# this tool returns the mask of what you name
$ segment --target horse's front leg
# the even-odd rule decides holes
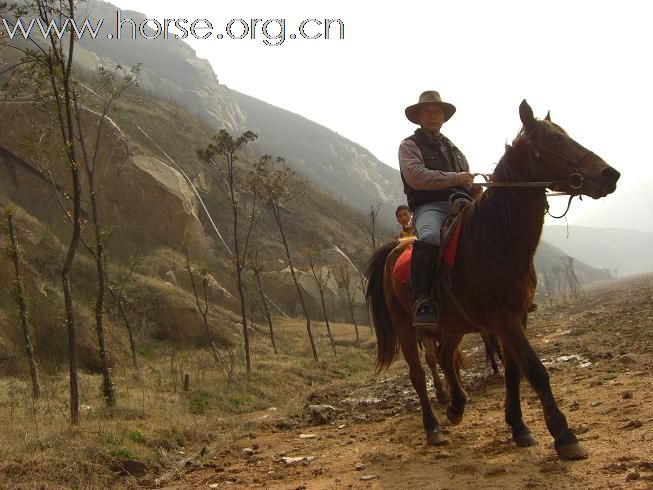
[[[576,437],[569,428],[566,418],[558,406],[552,392],[548,372],[532,348],[527,338],[519,315],[507,312],[496,314],[492,322],[493,328],[499,336],[505,349],[505,356],[513,358],[537,394],[541,402],[547,427],[554,439],[555,448],[559,456],[563,459],[583,459],[589,454],[579,443]]]
[[[443,335],[440,347],[440,353],[439,358],[441,367],[445,375],[449,387],[451,400],[447,410],[447,417],[452,424],[457,425],[462,421],[465,405],[467,401],[467,395],[461,385],[459,373],[461,359],[458,351],[458,347],[462,339],[460,335],[453,336],[449,335]]]
[[[518,362],[509,354],[504,355],[504,371],[506,392],[505,395],[505,421],[511,427],[513,440],[519,447],[526,447],[536,445],[537,441],[532,434],[530,430],[523,422],[520,400],[520,384],[521,374]]]
[[[427,392],[425,372],[420,361],[416,338],[415,330],[411,325],[406,328],[397,330],[400,332],[400,344],[405,359],[409,367],[409,373],[412,384],[419,398],[422,412],[424,428],[428,445],[439,445],[448,444],[449,441],[445,438],[440,428],[431,406]]]

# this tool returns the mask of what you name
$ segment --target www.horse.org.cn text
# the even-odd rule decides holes
[[[222,23],[212,22],[208,19],[159,19],[149,18],[139,21],[123,16],[122,11],[117,10],[115,18],[110,22],[103,19],[96,20],[68,18],[64,20],[51,19],[49,23],[45,23],[41,18],[20,18],[12,21],[3,17],[0,27],[0,36],[5,35],[12,39],[16,37],[27,39],[37,36],[45,39],[53,36],[61,40],[68,31],[78,39],[89,38],[93,40],[104,38],[111,40],[130,40],[183,39],[192,38],[200,40],[257,40],[268,46],[280,46],[288,40],[345,40],[345,24],[340,18],[328,19],[309,18],[293,22],[283,18],[268,19],[258,18],[234,18]],[[292,30],[289,26],[296,26]]]

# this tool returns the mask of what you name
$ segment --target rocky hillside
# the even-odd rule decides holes
[[[245,115],[248,127],[261,135],[258,145],[262,152],[286,156],[290,165],[308,179],[330,194],[357,209],[367,211],[372,204],[381,203],[381,217],[387,224],[394,221],[394,208],[405,201],[401,179],[398,171],[381,162],[366,149],[331,130],[303,117],[250,96],[231,90],[232,94]]]
[[[401,191],[397,172],[378,161],[364,148],[311,121],[221,86],[211,67],[182,42],[171,41],[161,44],[151,41],[130,44],[99,42],[79,47],[80,73],[89,74],[99,63],[128,65],[142,62],[141,87],[117,101],[99,153],[97,176],[101,223],[110,232],[109,251],[114,277],[122,275],[130,257],[141,256],[130,292],[141,301],[134,313],[153,339],[183,341],[201,338],[201,329],[179,247],[186,237],[192,237],[194,261],[210,270],[216,281],[211,296],[216,305],[215,322],[236,327],[232,262],[199,200],[200,196],[221,235],[231,244],[231,222],[226,188],[221,173],[197,159],[196,150],[206,145],[219,127],[236,132],[247,126],[261,136],[241,160],[246,169],[265,152],[284,155],[297,171],[315,183],[303,200],[289,203],[282,211],[287,235],[313,319],[322,319],[320,300],[302,254],[307,249],[319,252],[319,265],[330,265],[332,275],[327,290],[326,302],[333,320],[350,321],[343,284],[336,276],[337,267],[348,258],[360,270],[371,252],[355,220],[374,202],[395,203]],[[33,322],[42,322],[42,340],[50,340],[62,310],[58,273],[71,232],[58,201],[71,191],[66,167],[61,162],[57,135],[47,131],[48,122],[30,101],[9,99],[0,94],[0,104],[4,117],[0,119],[0,204],[17,207],[16,221],[24,243],[29,292],[42,306]],[[255,244],[262,249],[266,264],[264,282],[272,299],[284,313],[295,315],[298,311],[296,296],[288,275],[275,221],[268,211],[255,231]],[[76,287],[83,319],[90,326],[94,271],[88,253],[81,250],[77,266]],[[563,254],[543,244],[538,255],[538,268],[545,270]],[[104,2],[89,2],[91,16],[106,16],[114,7]],[[8,317],[1,316],[0,345],[12,345]],[[596,271],[577,263],[581,281],[597,278]],[[366,321],[360,289],[356,293],[358,321]],[[4,254],[0,264],[4,277],[11,277],[11,265]],[[11,311],[12,299],[4,290],[0,310]],[[90,111],[85,112],[89,129],[94,126],[97,117]],[[93,109],[94,98],[85,93],[82,103]],[[391,232],[382,229],[381,240],[391,238]],[[83,212],[89,216],[88,199],[84,197]],[[90,336],[88,361],[94,358]],[[0,52],[4,64],[12,53]],[[381,214],[392,222],[392,211]],[[87,226],[84,238],[91,237]]]
[[[133,40],[126,35],[118,42],[100,36],[92,41],[88,38],[82,39],[78,45],[77,61],[89,69],[94,69],[96,66],[118,64],[129,67],[137,64],[141,65],[139,84],[142,89],[160,99],[169,101],[200,117],[211,129],[223,128],[233,131],[241,131],[245,126],[245,117],[228,89],[220,83],[214,71],[207,60],[198,58],[192,48],[182,41],[162,38],[143,40]],[[95,22],[99,19],[115,19],[117,7],[111,3],[95,0],[91,0],[83,6],[84,16],[91,19]],[[136,11],[122,10],[123,18],[129,18],[138,23],[146,19],[144,14]]]
[[[137,92],[121,99],[117,104],[98,159],[98,198],[103,226],[112,232],[108,247],[114,279],[124,274],[128,259],[133,256],[141,256],[129,293],[140,299],[140,306],[134,312],[136,321],[145,322],[147,335],[154,339],[192,342],[202,338],[200,319],[192,307],[194,303],[179,247],[186,236],[192,237],[195,262],[208,268],[216,281],[211,297],[215,308],[212,320],[218,325],[231,325],[236,333],[234,288],[231,276],[231,262],[191,187],[179,170],[189,176],[221,233],[231,246],[231,230],[226,188],[220,173],[197,159],[196,150],[209,142],[212,131],[205,123],[177,106]],[[40,325],[35,334],[37,343],[45,342],[57,328],[62,306],[58,274],[71,230],[56,199],[71,191],[66,167],[57,158],[56,137],[43,138],[43,147],[34,154],[33,142],[47,124],[44,117],[30,102],[10,103],[1,103],[6,117],[0,118],[0,206],[11,205],[17,209],[16,222],[25,251],[25,264],[30,297],[41,304],[32,320]],[[356,212],[317,189],[311,187],[305,199],[291,203],[283,211],[287,236],[297,266],[305,270],[304,249],[323,251],[338,247],[360,267],[366,260],[368,248],[351,217]],[[290,315],[296,314],[295,293],[284,269],[283,252],[272,215],[265,212],[255,234],[255,245],[261,248],[266,267],[266,283],[271,299]],[[78,259],[75,280],[82,324],[88,323],[87,335],[80,339],[87,347],[87,355],[81,358],[92,368],[95,356],[90,326],[94,270],[90,257],[82,248]],[[0,315],[0,352],[0,357],[16,355],[21,341],[14,336],[12,313]],[[349,320],[345,293],[334,276],[329,284],[327,303],[333,320]],[[302,273],[302,283],[311,313],[316,320],[322,318],[319,297],[309,277]],[[3,289],[0,310],[12,312],[12,297]],[[8,258],[3,253],[0,263],[3,277],[11,277],[12,271]],[[120,353],[125,340],[120,329],[109,329],[115,333],[115,352]],[[172,164],[139,128],[164,147],[176,164]],[[246,152],[241,158],[246,169],[258,156]],[[359,321],[366,322],[360,292],[357,296]],[[82,210],[87,217],[90,213],[86,196]],[[50,170],[55,186],[50,182],[46,167]],[[61,349],[51,349],[63,354],[66,350],[62,343]],[[90,241],[90,230],[86,228],[85,237]],[[18,119],[30,124],[15,124]]]
[[[77,60],[86,70],[91,71],[99,65],[119,64],[126,67],[141,63],[140,86],[148,94],[177,105],[201,119],[212,130],[224,128],[232,132],[241,132],[247,128],[261,135],[257,143],[261,152],[284,156],[290,166],[308,180],[337,199],[359,210],[366,211],[371,205],[382,204],[381,218],[387,225],[392,223],[392,210],[405,200],[398,171],[381,162],[363,147],[316,123],[290,112],[230,89],[220,83],[218,77],[207,60],[198,58],[192,48],[181,40],[170,39],[140,40],[122,39],[118,42],[100,37],[95,40],[82,40],[78,45]],[[111,3],[95,0],[90,0],[85,6],[91,19],[113,19],[117,8]],[[139,21],[147,18],[144,14],[132,11],[123,11],[123,16]]]

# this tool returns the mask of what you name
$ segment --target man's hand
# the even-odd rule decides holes
[[[468,188],[466,187],[468,187],[472,184],[474,177],[471,173],[467,172],[461,172],[456,174],[455,182],[455,186]]]

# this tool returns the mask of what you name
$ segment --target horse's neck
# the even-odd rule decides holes
[[[503,220],[485,224],[494,228],[494,231],[504,238],[505,242],[502,253],[524,265],[529,265],[533,259],[540,239],[544,222],[544,216],[546,208],[546,198],[544,189],[518,189],[498,188],[491,191],[497,195],[490,197],[491,205],[497,206],[496,216],[503,216]]]
[[[479,203],[480,207],[485,209],[477,216],[480,220],[477,225],[483,229],[479,237],[490,237],[492,242],[495,246],[488,250],[488,255],[496,254],[496,260],[505,261],[507,256],[512,263],[524,271],[529,270],[541,236],[547,202],[544,188],[536,188],[502,187],[488,190]],[[507,167],[495,170],[496,181],[508,181],[523,180],[519,172],[511,169],[521,169],[519,162],[525,162],[528,156],[525,146],[519,145],[506,154],[506,161],[501,163]]]

